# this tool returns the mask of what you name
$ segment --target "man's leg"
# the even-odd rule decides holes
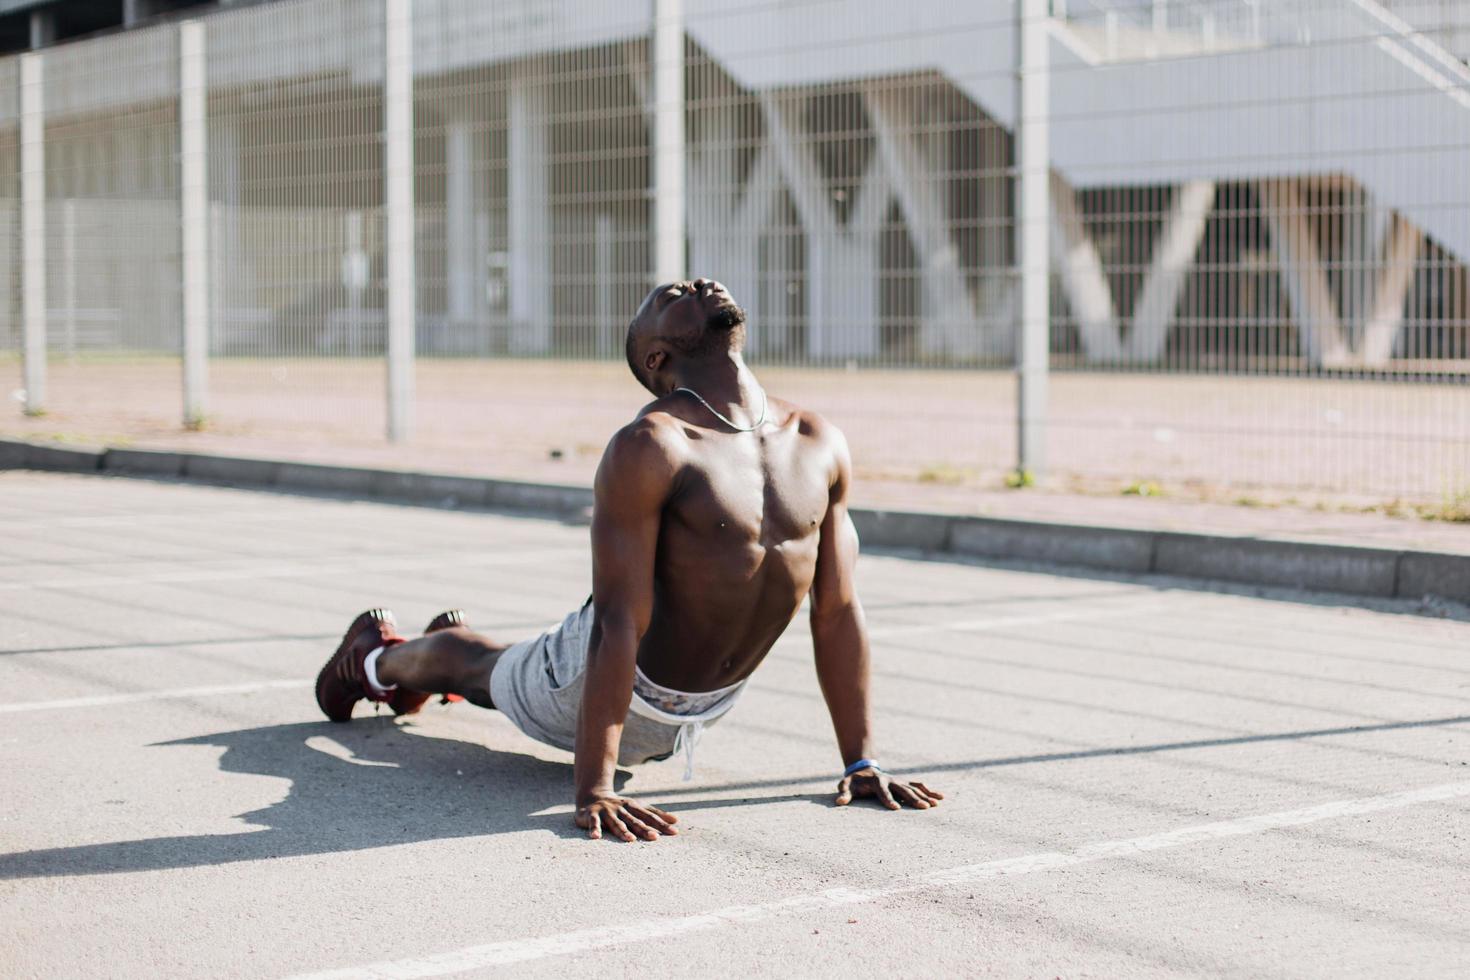
[[[432,693],[453,694],[488,708],[493,707],[488,688],[490,675],[506,647],[467,629],[459,611],[443,613],[431,622],[423,638],[407,642],[397,632],[393,613],[380,607],[365,611],[353,620],[338,647],[317,675],[316,698],[326,716],[337,723],[350,721],[357,701],[388,702],[398,714],[416,712]]]
[[[378,680],[384,687],[396,685],[412,690],[440,694],[456,694],[479,706],[493,708],[489,688],[490,675],[506,646],[463,627],[454,627],[433,632],[388,648],[378,656],[375,667]]]

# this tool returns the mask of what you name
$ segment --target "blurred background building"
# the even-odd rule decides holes
[[[1048,145],[1048,463],[1078,478],[1163,479],[1424,497],[1470,487],[1470,3],[1438,0],[1051,0],[1029,24],[1011,1],[760,0],[282,0],[278,2],[1,2],[0,159],[0,349],[33,354],[16,390],[22,402],[57,417],[109,390],[138,433],[207,421],[216,433],[259,433],[282,403],[297,405],[290,421],[350,440],[451,438],[487,388],[511,390],[522,377],[581,378],[586,362],[619,363],[628,314],[660,275],[707,274],[722,279],[751,312],[751,359],[791,373],[792,397],[844,378],[865,397],[825,407],[850,428],[872,426],[874,454],[911,479],[947,466],[962,482],[1014,466],[1019,321],[1017,132]],[[1021,30],[1043,33],[1048,101],[1028,117],[1017,96]],[[592,409],[572,440],[600,444],[615,413]],[[389,350],[397,357],[386,387],[375,374]],[[919,419],[914,430],[883,427],[904,412]],[[590,381],[572,385],[568,398],[596,398]],[[515,439],[485,429],[491,448]]]

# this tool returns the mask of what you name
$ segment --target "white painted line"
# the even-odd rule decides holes
[[[285,514],[264,508],[258,508],[251,510],[200,512],[129,513],[109,515],[84,515],[43,518],[0,519],[0,530],[25,532],[54,528],[83,528],[138,527],[156,524],[176,526],[182,523],[203,523],[210,526],[253,520],[277,523],[300,521],[304,522],[300,514]]]
[[[1070,608],[1064,611],[957,621],[948,623],[925,623],[872,629],[868,631],[870,639],[877,639],[947,632],[975,632],[1013,627],[1074,620],[1110,618],[1154,611],[1162,604],[1158,600],[1151,599],[1141,602],[1132,602],[1121,606]]]
[[[1202,842],[1309,824],[1331,819],[1470,797],[1470,782],[1457,782],[1386,795],[1338,801],[1310,807],[1193,826],[1132,839],[1094,843],[1069,852],[1045,852],[937,871],[921,877],[870,889],[837,888],[797,895],[764,904],[734,906],[683,917],[638,920],[617,925],[478,945],[424,957],[376,962],[356,967],[298,975],[290,980],[347,980],[351,978],[409,978],[432,977],[714,929],[732,923],[765,920],[796,911],[832,908],[951,886],[962,885],[1145,853]]]
[[[10,703],[0,704],[0,714],[88,707],[99,707],[150,701],[247,694],[270,690],[309,688],[315,679],[280,679],[268,681],[230,685],[217,685],[72,698],[47,701]]]
[[[327,576],[378,569],[400,571],[443,567],[517,565],[567,557],[585,557],[588,553],[586,546],[519,551],[485,550],[469,552],[430,552],[411,555],[376,555],[365,552],[359,555],[329,556],[307,562],[249,561],[225,563],[211,567],[188,563],[164,570],[121,575],[73,576],[33,581],[0,582],[0,593],[44,589],[85,589],[147,584],[162,584]]]
[[[303,687],[312,684],[314,680],[294,680],[283,679],[262,682],[137,692],[36,702],[0,704],[0,714],[59,709],[103,706],[160,700],[255,693],[259,691]],[[1078,610],[1048,614],[957,621],[952,623],[930,623],[869,631],[871,637],[878,638],[949,632],[966,632],[1068,620],[1101,618],[1133,614],[1158,605],[1153,600],[1117,608]]]

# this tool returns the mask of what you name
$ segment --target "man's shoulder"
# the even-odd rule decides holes
[[[795,425],[800,435],[824,446],[846,446],[845,436],[840,429],[817,412],[802,407],[784,399],[771,398],[770,403],[773,408],[789,421],[786,423]]]
[[[795,428],[799,436],[799,451],[816,466],[829,474],[830,486],[846,485],[851,469],[851,454],[845,435],[838,427],[816,412],[796,405],[785,400],[772,399],[772,404],[780,414],[777,418],[784,418],[786,426]]]
[[[676,418],[663,411],[651,410],[651,405],[636,418],[619,429],[610,439],[604,452],[603,465],[644,467],[673,462],[681,454],[683,438]]]

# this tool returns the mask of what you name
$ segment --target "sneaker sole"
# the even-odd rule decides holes
[[[375,607],[358,615],[345,633],[337,649],[320,671],[316,683],[316,695],[319,706],[331,721],[338,722],[350,722],[352,706],[349,706],[345,716],[334,715],[325,704],[323,697],[323,686],[339,667],[341,659],[361,633],[377,624],[386,623],[391,627],[396,626],[396,620],[390,610]]]

